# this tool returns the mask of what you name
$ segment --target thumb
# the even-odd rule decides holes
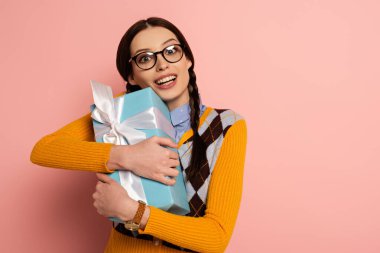
[[[96,173],[96,175],[99,181],[101,181],[101,182],[110,184],[116,181],[114,180],[110,177],[105,174],[101,173]]]
[[[173,139],[162,137],[158,137],[157,139],[157,143],[163,146],[167,146],[172,148],[176,148],[176,149],[178,148],[178,144],[173,141],[171,140]]]

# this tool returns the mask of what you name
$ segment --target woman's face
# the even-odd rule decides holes
[[[161,98],[167,105],[170,111],[188,102],[189,100],[189,94],[188,90],[189,76],[188,70],[192,65],[191,61],[187,59],[184,54],[179,62],[170,63],[163,58],[162,54],[157,54],[157,61],[153,68],[145,70],[139,68],[134,61],[131,62],[132,66],[132,73],[128,78],[128,82],[133,85],[138,85],[142,88],[151,87]],[[147,51],[154,52],[160,51],[169,46],[175,44],[180,44],[174,33],[167,29],[162,27],[149,27],[141,31],[133,38],[130,47],[131,56],[134,56],[138,53]],[[168,80],[175,79],[172,81]]]

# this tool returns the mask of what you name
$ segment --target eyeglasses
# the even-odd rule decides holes
[[[183,56],[183,46],[180,44],[174,44],[167,47],[160,51],[154,52],[142,52],[130,58],[129,62],[134,61],[138,67],[144,70],[146,70],[150,69],[154,67],[157,61],[157,54],[161,54],[166,61],[170,63],[174,63],[180,61]]]

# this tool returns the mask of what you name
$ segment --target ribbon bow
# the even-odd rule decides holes
[[[165,117],[156,107],[151,107],[147,110],[130,117],[122,122],[120,122],[121,115],[124,102],[124,97],[119,98],[115,105],[112,92],[111,87],[102,84],[91,80],[92,89],[95,105],[96,106],[92,113],[91,118],[103,124],[97,128],[102,128],[96,133],[103,135],[103,141],[107,143],[112,143],[118,145],[135,144],[146,139],[146,134],[142,131],[136,129],[154,129],[159,128],[166,132],[170,137],[174,138],[174,129],[170,122]]]

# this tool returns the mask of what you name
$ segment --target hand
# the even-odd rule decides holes
[[[175,185],[175,178],[179,173],[176,168],[179,164],[179,157],[177,153],[163,146],[177,148],[177,144],[175,143],[169,138],[154,136],[150,138],[133,145],[116,145],[111,148],[110,159],[107,163],[107,166],[111,169],[122,169],[131,171],[139,176],[147,178],[169,185]],[[172,177],[174,178],[167,178]]]
[[[108,217],[116,217],[122,220],[131,220],[136,212],[138,205],[138,203],[129,197],[129,196],[125,189],[118,183],[107,175],[100,173],[96,173],[97,177],[99,180],[96,186],[96,191],[92,196],[94,200],[93,204],[99,214]]]

